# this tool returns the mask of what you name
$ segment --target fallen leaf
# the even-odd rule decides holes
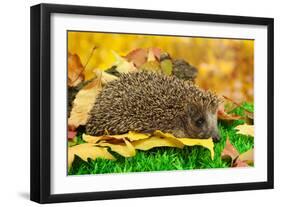
[[[124,157],[132,157],[136,155],[136,152],[134,147],[130,142],[125,139],[123,139],[124,143],[114,144],[106,142],[98,143],[96,146],[108,147],[113,151],[123,156]]]
[[[103,139],[101,138],[104,136],[94,136],[83,134],[82,133],[82,138],[85,142],[95,144],[99,141]]]
[[[243,118],[239,116],[234,114],[229,114],[225,112],[224,104],[220,104],[218,109],[217,116],[218,114],[218,119],[223,120],[238,120]]]
[[[109,160],[113,160],[116,158],[110,154],[106,148],[94,146],[93,144],[89,143],[85,143],[83,144],[76,145],[72,147],[69,147],[68,150],[68,168],[70,168],[74,160],[75,155],[79,156],[82,160],[87,161],[88,158],[90,158],[94,160],[97,158],[107,159]]]
[[[242,124],[244,125],[239,125],[234,128],[238,130],[238,132],[236,133],[248,136],[250,136],[254,137],[254,125]]]
[[[72,138],[74,139],[68,139],[68,147],[71,147],[77,145],[77,137]]]
[[[249,165],[253,165],[254,161],[254,153],[253,149],[251,149],[243,153],[238,156],[237,161],[241,161],[247,163]]]
[[[153,50],[149,49],[148,52],[147,58],[147,62],[156,61],[157,60],[154,54]]]
[[[101,80],[102,85],[105,85],[110,82],[118,79],[118,77],[103,71],[98,69],[94,70],[96,71],[96,76],[100,78]]]
[[[72,86],[72,87],[77,85],[84,80],[84,77],[83,72],[84,68],[81,62],[80,58],[77,54],[73,54],[69,52],[68,53],[68,86]]]
[[[127,54],[127,56],[125,57],[128,62],[133,62],[134,65],[138,68],[142,65],[147,61],[148,52],[147,49],[139,48],[137,49],[136,49]]]
[[[130,131],[129,132],[127,135],[128,136],[124,136],[127,138],[131,141],[134,141],[148,138],[152,135],[145,133],[141,133]]]
[[[130,157],[136,155],[135,149],[142,150],[149,150],[156,147],[174,147],[182,149],[185,145],[188,146],[193,146],[197,145],[202,146],[210,150],[212,160],[214,157],[214,145],[212,139],[213,138],[205,139],[181,138],[177,138],[169,133],[164,133],[158,130],[157,130],[151,134],[145,133],[140,133],[131,131],[125,134],[117,135],[112,135],[94,136],[83,134],[82,137],[84,141],[88,143],[95,144],[95,146],[110,147],[112,151],[114,151],[125,157]]]
[[[178,138],[178,140],[182,142],[184,145],[189,146],[195,146],[195,145],[204,147],[206,148],[210,151],[211,155],[211,158],[213,161],[214,157],[214,145],[213,140],[212,138],[204,139],[185,138]]]
[[[236,159],[235,164],[234,162],[232,167],[249,167],[249,166],[245,161],[237,160]]]
[[[123,138],[127,138],[128,140],[133,141],[149,138],[152,135],[148,134],[140,133],[129,131],[128,133],[119,135],[108,135],[98,136],[94,136],[83,134],[82,137],[84,141],[92,143],[96,143],[101,140],[106,140],[115,139],[122,140]]]
[[[85,125],[87,121],[88,117],[88,114],[92,108],[95,102],[95,100],[98,94],[102,87],[101,86],[101,78],[97,78],[94,80],[79,91],[76,96],[73,102],[73,106],[71,112],[70,111],[70,116],[68,120],[68,124],[75,127],[76,128],[81,125]]]
[[[153,47],[151,48],[147,48],[149,49],[143,48],[139,48],[132,51],[125,56],[125,59],[129,62],[131,62],[138,68],[144,64],[148,62],[157,61],[161,60],[160,59],[161,49]]]
[[[76,131],[72,131],[68,130],[68,139],[72,139],[76,136],[77,132]]]
[[[116,61],[114,65],[116,66],[116,70],[120,73],[127,73],[137,71],[137,69],[132,62],[128,62],[126,59],[120,56],[114,51],[111,52],[114,54]]]
[[[150,61],[145,63],[138,68],[141,70],[155,72],[161,72],[161,68],[159,62],[157,61]]]
[[[229,138],[227,138],[226,141],[226,143],[224,148],[221,154],[222,159],[227,160],[229,160],[231,164],[232,167],[234,163],[234,162],[239,155],[239,154],[235,147],[230,143]]]
[[[132,143],[132,145],[136,148],[134,149],[143,150],[149,150],[156,147],[172,147],[183,148],[184,146],[185,145],[176,139],[167,138],[163,138],[155,136],[153,136],[147,139],[145,139],[134,141]]]
[[[212,160],[214,157],[214,144],[212,138],[206,139],[187,138],[177,138],[173,135],[169,133],[163,133],[162,131],[158,130],[157,129],[154,133],[155,136],[168,138],[172,139],[176,139],[177,140],[183,144],[187,146],[196,146],[194,145],[202,146],[210,150]]]
[[[171,75],[173,70],[173,64],[171,59],[165,59],[160,62],[162,72],[166,75]]]
[[[160,59],[161,52],[162,52],[160,48],[153,47],[148,49],[150,50],[148,51],[152,51],[153,54],[155,58],[159,61]]]

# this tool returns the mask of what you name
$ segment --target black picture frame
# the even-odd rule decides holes
[[[64,202],[93,200],[127,198],[153,196],[203,193],[233,191],[264,189],[272,189],[274,185],[274,164],[273,159],[274,153],[273,140],[274,104],[273,72],[274,19],[268,18],[237,16],[187,13],[162,11],[142,10],[114,8],[47,4],[40,4],[31,7],[31,55],[30,59],[31,63],[31,145],[30,159],[31,161],[30,188],[30,200],[42,203]],[[60,13],[123,17],[162,19],[188,21],[214,23],[212,22],[253,25],[262,25],[267,26],[267,39],[268,43],[267,52],[267,57],[268,61],[267,70],[268,77],[267,84],[267,110],[268,114],[267,121],[267,181],[263,182],[258,182],[231,184],[208,185],[200,186],[176,187],[113,191],[99,192],[92,192],[68,194],[50,194],[50,172],[51,168],[50,157],[50,149],[51,145],[50,140],[51,121],[50,106],[51,94],[50,90],[51,86],[50,61],[50,31],[51,33],[50,16],[52,13]]]

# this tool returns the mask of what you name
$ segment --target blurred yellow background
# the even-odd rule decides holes
[[[205,89],[210,89],[221,95],[224,95],[238,102],[246,101],[253,102],[253,78],[254,40],[224,39],[187,37],[159,36],[104,33],[86,32],[68,32],[68,51],[71,53],[76,53],[80,58],[83,65],[85,65],[91,53],[93,47],[97,47],[89,61],[84,73],[86,78],[89,79],[93,77],[95,69],[108,69],[114,64],[115,60],[112,50],[122,56],[137,48],[145,48],[156,47],[170,54],[173,59],[182,58],[198,69],[199,73],[196,82],[199,86]]]

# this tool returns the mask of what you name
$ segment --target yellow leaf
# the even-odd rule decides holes
[[[85,142],[94,144],[101,140],[102,138],[102,136],[93,136],[84,134],[83,133],[82,138]]]
[[[177,138],[172,135],[173,134],[168,133],[164,133],[159,130],[156,130],[154,133],[154,135],[160,137],[164,137],[172,139],[175,139],[179,141],[183,144],[187,146],[196,146],[194,145],[202,146],[210,150],[212,160],[214,157],[214,144],[212,138],[207,139],[203,139],[187,138]]]
[[[205,139],[201,139],[185,138],[178,138],[178,140],[180,140],[184,145],[189,146],[196,146],[194,145],[202,146],[210,150],[212,161],[214,158],[214,144],[212,138]]]
[[[240,156],[236,159],[238,159],[245,162],[250,165],[253,165],[254,163],[254,153],[253,149],[251,149],[247,151],[239,155]]]
[[[70,116],[68,120],[68,125],[73,126],[76,128],[81,125],[85,125],[87,121],[88,117],[88,114],[92,108],[95,102],[95,100],[102,87],[101,86],[101,82],[100,78],[97,78],[87,85],[82,89],[78,92],[73,102],[73,107],[71,111]]]
[[[129,62],[124,58],[123,58],[120,56],[114,51],[111,52],[114,54],[114,55],[116,59],[116,64],[115,62],[116,68],[116,70],[120,73],[126,73],[133,72],[137,70],[134,65],[133,63]]]
[[[168,137],[163,137],[163,138],[155,136],[152,136],[151,138],[134,141],[132,143],[135,148],[135,149],[142,150],[149,150],[155,147],[172,147],[183,148],[184,146],[181,142],[176,139],[175,139]]]
[[[91,143],[96,143],[101,140],[115,139],[122,140],[123,138],[127,138],[131,141],[135,141],[137,140],[149,138],[151,136],[150,134],[146,134],[135,132],[129,131],[129,133],[118,135],[108,135],[98,136],[94,136],[83,134],[82,137],[84,141]]]
[[[239,125],[236,127],[234,128],[238,130],[237,134],[238,132],[238,134],[247,135],[254,137],[254,125],[249,125],[245,124],[243,125]]]
[[[96,71],[96,76],[101,78],[101,81],[102,85],[106,85],[107,83],[112,81],[118,79],[118,77],[110,74],[106,72],[102,71],[98,69],[94,70]]]
[[[71,147],[68,148],[68,168],[70,168],[74,159],[75,155],[79,156],[79,157],[85,161],[87,161],[88,158],[94,159],[99,158],[112,160],[116,159],[106,150],[108,149],[100,147],[94,146],[93,144],[87,143],[83,143],[85,144],[82,144]]]
[[[124,143],[116,144],[109,143],[105,142],[99,143],[95,146],[109,147],[112,151],[116,152],[124,157],[132,157],[136,155],[136,153],[135,149],[131,143],[125,139],[123,139]]]
[[[156,58],[155,57],[152,49],[149,49],[148,52],[147,62],[154,61],[156,61]]]
[[[152,135],[148,134],[147,134],[135,132],[129,131],[129,132],[126,137],[131,141],[134,141],[148,138]]]

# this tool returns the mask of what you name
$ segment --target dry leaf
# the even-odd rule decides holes
[[[156,147],[172,147],[183,148],[184,146],[181,142],[176,139],[167,138],[163,138],[155,136],[153,136],[147,139],[145,139],[134,141],[132,143],[132,145],[136,148],[134,149],[143,150],[149,150]]]
[[[112,135],[94,136],[83,134],[82,139],[88,143],[95,144],[95,146],[110,147],[112,151],[114,151],[125,157],[130,157],[135,156],[135,149],[142,150],[149,150],[156,147],[174,147],[183,149],[184,145],[189,146],[193,146],[197,145],[202,146],[210,150],[212,160],[214,157],[214,146],[213,142],[211,138],[207,139],[180,138],[175,138],[172,134],[168,133],[164,133],[158,130],[157,130],[152,134],[147,134],[135,132],[130,131],[130,132],[126,134],[116,135]]]
[[[235,164],[234,162],[232,167],[249,167],[249,166],[245,161],[237,160],[236,159]]]
[[[127,138],[128,140],[133,141],[149,138],[151,136],[150,134],[146,134],[140,133],[129,131],[130,132],[126,134],[116,135],[108,135],[98,136],[94,136],[83,134],[82,136],[84,141],[92,143],[96,143],[101,140],[106,140],[115,139],[122,140],[123,138]]]
[[[72,139],[76,136],[77,132],[76,131],[72,131],[68,130],[68,139]]]
[[[96,72],[96,76],[99,77],[100,77],[102,85],[106,85],[107,83],[115,80],[119,78],[118,77],[110,74],[101,70],[97,69],[94,71]]]
[[[150,50],[148,51],[152,51],[153,54],[157,61],[158,60],[159,62],[161,53],[162,52],[160,48],[153,47],[148,49]]]
[[[82,133],[82,138],[85,142],[95,144],[99,141],[100,141],[103,136],[94,136],[83,134]]]
[[[143,48],[140,48],[136,49],[127,54],[125,58],[128,62],[131,62],[138,68],[144,64],[151,61],[159,61],[161,52],[162,51],[158,48],[151,48],[147,49]]]
[[[253,164],[253,149],[251,149],[239,155],[238,151],[235,148],[230,142],[228,138],[227,138],[225,147],[221,155],[222,159],[230,159],[231,163],[231,167],[248,167],[248,166]]]
[[[241,161],[247,163],[249,165],[253,165],[254,161],[254,153],[253,149],[251,149],[243,153],[238,156],[237,161]]]
[[[120,56],[114,51],[111,52],[114,54],[114,55],[116,59],[116,63],[114,65],[116,66],[116,70],[120,73],[127,73],[137,71],[137,69],[132,62],[128,62],[125,58],[123,58]]]
[[[88,118],[88,114],[92,108],[95,102],[95,100],[98,94],[102,87],[101,86],[101,82],[100,78],[97,78],[91,82],[78,92],[73,102],[73,107],[71,111],[70,116],[68,120],[68,124],[77,128],[78,126],[87,124],[86,123]]]
[[[84,68],[78,55],[76,54],[72,54],[68,52],[68,86],[75,86],[79,84],[80,82],[84,80],[84,77],[83,72]]]
[[[238,151],[236,150],[234,146],[230,143],[229,138],[227,138],[225,146],[221,154],[222,159],[230,160],[231,164],[232,167],[234,163],[234,162],[237,158],[239,155]]]
[[[97,147],[90,143],[83,143],[85,144],[81,144],[71,147],[68,148],[68,168],[70,168],[74,159],[75,155],[79,156],[79,157],[85,161],[87,161],[88,158],[94,159],[99,158],[111,160],[112,160],[116,159],[108,152],[106,148],[98,147]]]
[[[108,147],[113,151],[123,156],[124,157],[132,157],[136,155],[136,152],[134,147],[130,142],[125,139],[123,139],[124,143],[114,144],[106,142],[104,142],[96,144],[96,146]]]
[[[128,135],[124,137],[128,138],[130,141],[134,141],[148,138],[152,135],[145,133],[141,133],[129,131],[129,133],[127,134]]]
[[[225,104],[220,104],[218,109],[217,116],[218,114],[218,119],[223,120],[229,120],[229,121],[233,120],[237,120],[242,119],[241,116],[233,114],[229,114],[225,112],[224,105]]]
[[[164,133],[159,130],[156,130],[154,133],[155,136],[168,138],[172,139],[176,139],[177,140],[183,144],[187,146],[196,146],[194,145],[202,146],[210,150],[212,160],[214,157],[214,144],[212,138],[206,139],[187,138],[177,138],[173,135],[169,133]]]
[[[245,135],[249,136],[247,135],[254,137],[254,125],[249,125],[245,124],[243,125],[239,125],[234,128],[238,130],[238,132],[236,133],[240,134]]]
[[[127,54],[127,56],[125,57],[129,62],[133,62],[134,64],[137,68],[139,67],[147,61],[147,58],[148,54],[147,53],[147,49],[139,48],[137,49],[136,49]]]
[[[204,139],[185,138],[178,138],[178,140],[182,142],[184,145],[189,146],[193,146],[197,145],[198,146],[202,146],[206,148],[210,151],[211,155],[211,158],[213,161],[214,157],[214,145],[213,140],[212,138]]]

